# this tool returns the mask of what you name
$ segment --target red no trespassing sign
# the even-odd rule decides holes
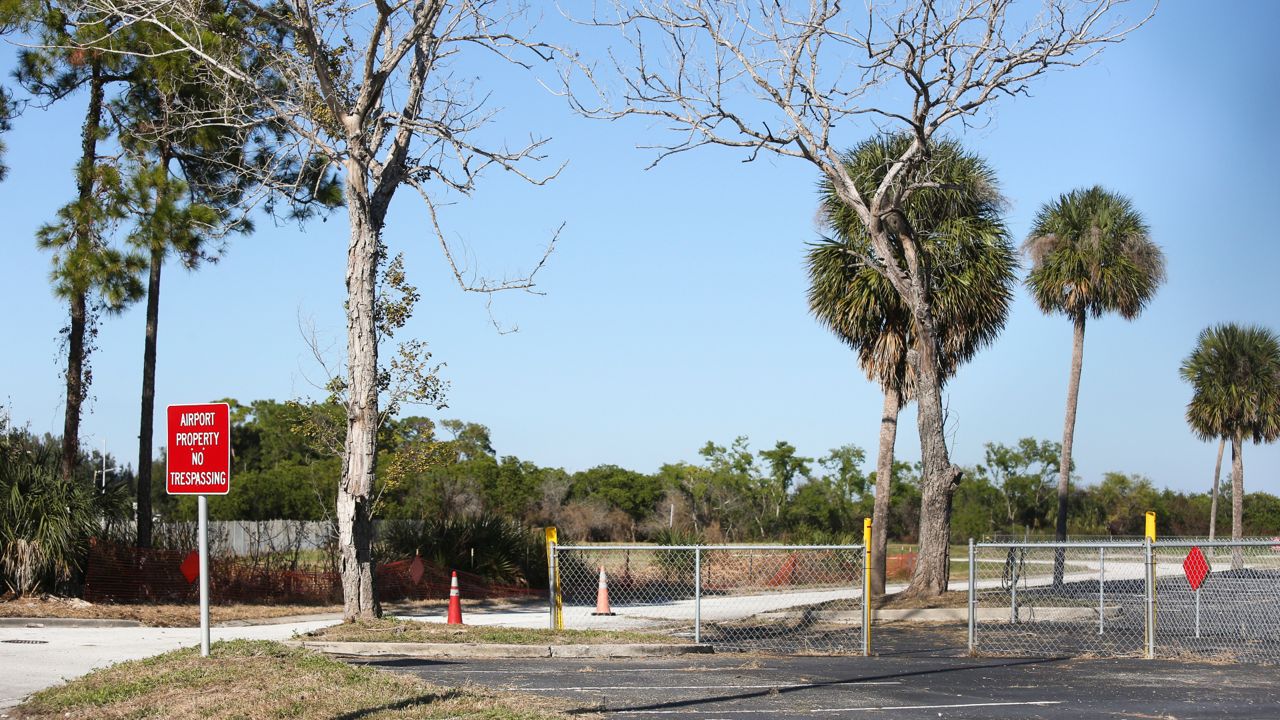
[[[167,454],[166,489],[169,494],[192,494],[196,495],[227,494],[229,490],[231,459],[229,404],[224,403],[170,405],[167,409]]]

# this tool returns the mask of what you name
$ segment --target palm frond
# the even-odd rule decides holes
[[[1026,283],[1033,298],[1043,312],[1097,317],[1115,311],[1127,320],[1139,315],[1165,279],[1165,260],[1162,251],[1150,238],[1148,225],[1128,198],[1096,186],[1074,190],[1041,207],[1034,220],[1032,230],[1021,248],[1032,264]]]
[[[1007,317],[1017,262],[1011,241],[1001,218],[1004,202],[997,189],[994,172],[981,158],[966,152],[957,142],[943,140],[931,145],[927,163],[912,176],[903,179],[904,186],[928,179],[930,185],[911,194],[902,208],[922,245],[922,257],[928,279],[944,380],[999,335]],[[916,341],[915,320],[909,308],[875,264],[905,264],[901,257],[877,257],[862,219],[839,198],[829,180],[820,183],[820,216],[832,233],[811,244],[806,258],[810,277],[809,306],[817,319],[858,353],[859,363],[869,378],[885,387],[896,387],[906,401],[913,396],[915,381],[906,354]],[[847,168],[860,192],[871,193],[912,138],[899,134],[868,139],[843,156]],[[891,246],[901,247],[897,238],[890,237]]]
[[[1280,340],[1274,332],[1261,326],[1245,326],[1229,323],[1210,327],[1201,332],[1194,349],[1181,365],[1180,374],[1193,388],[1193,396],[1186,409],[1187,423],[1202,440],[1243,437],[1258,442],[1270,442],[1280,438]]]

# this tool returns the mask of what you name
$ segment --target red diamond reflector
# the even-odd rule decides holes
[[[415,556],[415,557],[410,566],[410,578],[414,584],[418,584],[421,580],[424,574],[424,565],[420,556]]]
[[[182,574],[189,583],[193,583],[199,578],[199,552],[193,550],[185,557],[180,566],[180,570]]]
[[[1183,565],[1184,572],[1193,591],[1198,590],[1210,572],[1211,568],[1206,558],[1198,547],[1193,547],[1184,560]]]

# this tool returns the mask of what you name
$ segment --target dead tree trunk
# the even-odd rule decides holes
[[[340,569],[344,600],[344,620],[348,622],[379,617],[381,613],[374,584],[375,572],[372,556],[373,527],[370,507],[376,467],[376,440],[379,422],[378,395],[378,342],[375,313],[379,239],[382,223],[372,207],[366,189],[366,170],[353,160],[347,160],[347,182],[350,235],[346,272],[348,365],[347,418],[343,471],[336,502],[339,537]]]
[[[945,418],[941,395],[942,384],[938,345],[938,333],[928,293],[929,279],[919,256],[915,239],[908,231],[897,233],[901,238],[910,278],[909,299],[917,331],[916,343],[908,355],[916,374],[916,393],[922,464],[921,493],[921,514],[918,543],[917,563],[905,596],[935,596],[946,592],[949,581],[950,522],[953,496],[962,472],[951,464],[945,438]]]
[[[921,481],[921,514],[917,563],[910,584],[905,592],[906,596],[934,596],[947,592],[949,579],[950,522],[953,494],[962,474],[950,462],[944,434],[944,416],[936,355],[936,333],[930,321],[927,330],[922,327],[917,375],[918,428],[920,436],[923,471]]]

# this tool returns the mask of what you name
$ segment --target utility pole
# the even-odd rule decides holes
[[[100,472],[101,478],[100,493],[105,493],[106,483],[106,477],[109,472],[115,472],[119,469],[117,465],[110,468],[107,467],[107,444],[104,437],[102,441],[101,464],[101,471],[95,471],[95,475]]]

